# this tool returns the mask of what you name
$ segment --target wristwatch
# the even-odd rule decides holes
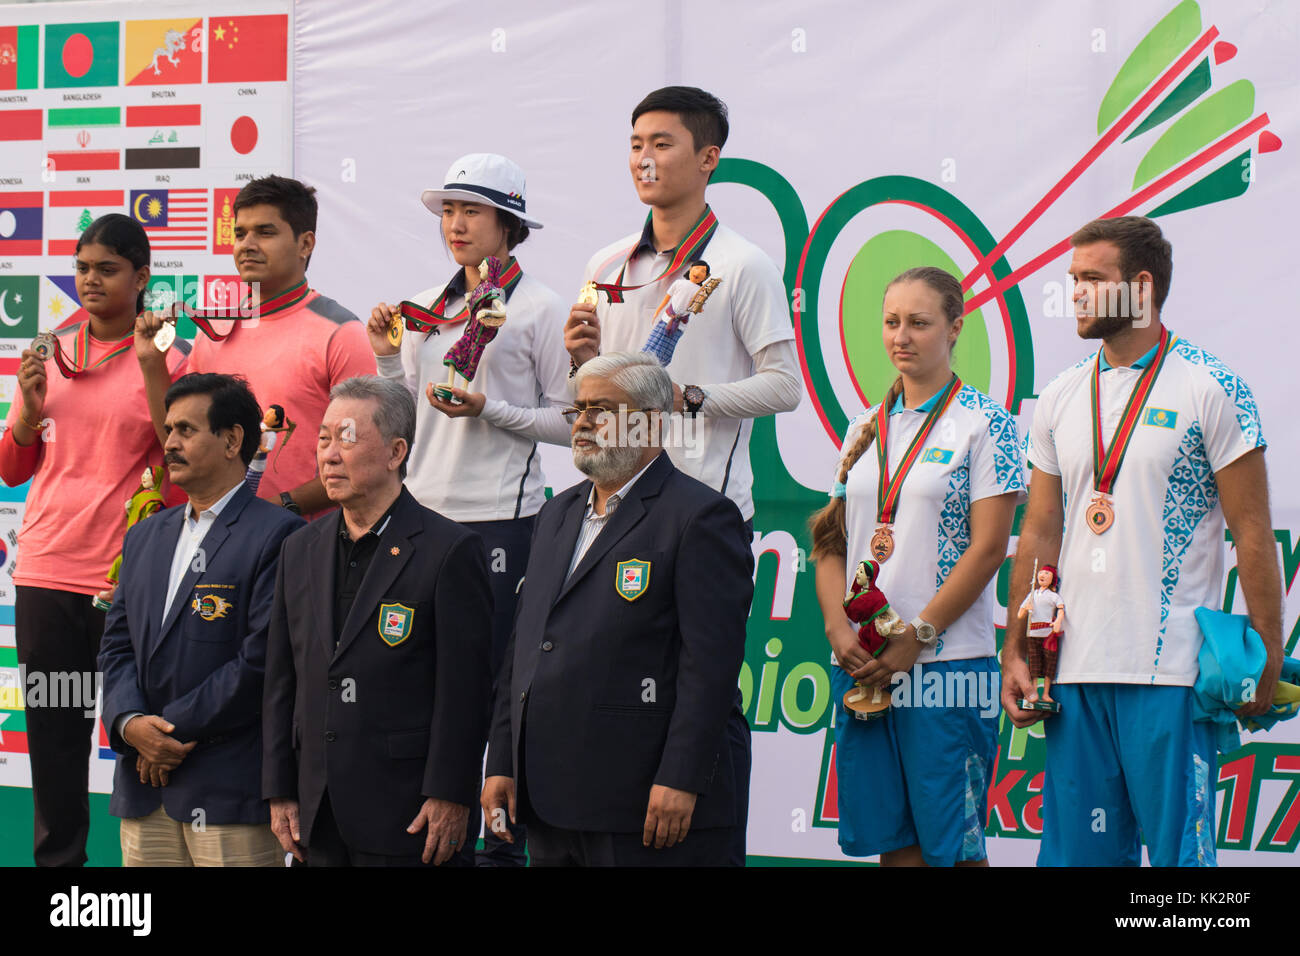
[[[280,498],[284,508],[297,515],[302,515],[301,509],[298,505],[292,498],[290,492],[286,491],[281,493]]]
[[[694,416],[698,413],[707,396],[703,389],[696,385],[686,385],[683,389],[683,402],[685,413],[689,415]]]
[[[928,648],[936,644],[937,632],[934,626],[924,621],[918,616],[910,622],[915,631],[917,641]]]

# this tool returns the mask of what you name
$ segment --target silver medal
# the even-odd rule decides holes
[[[154,335],[153,342],[156,348],[161,352],[167,352],[175,340],[176,336],[176,328],[174,324],[170,322],[164,322]]]

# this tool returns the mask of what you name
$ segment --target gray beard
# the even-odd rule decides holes
[[[594,481],[601,484],[608,485],[627,481],[636,474],[641,455],[640,449],[633,447],[616,447],[610,446],[587,453],[582,453],[574,449],[573,458],[575,467]]]

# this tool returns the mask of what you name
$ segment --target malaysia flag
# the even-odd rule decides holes
[[[189,250],[204,251],[207,247],[208,200],[207,189],[169,189],[165,190],[132,190],[130,196],[131,215],[144,226],[154,252]]]

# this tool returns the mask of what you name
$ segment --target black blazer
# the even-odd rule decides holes
[[[352,850],[385,855],[409,855],[422,853],[425,835],[405,832],[427,796],[477,807],[482,756],[490,712],[491,686],[490,663],[492,604],[484,546],[477,535],[420,504],[403,488],[342,631],[337,651],[334,615],[340,511],[329,513],[287,539],[282,551],[268,642],[264,707],[263,796],[298,800],[303,843],[310,846],[312,826],[326,789],[340,834]]]
[[[587,480],[548,501],[538,514],[511,644],[499,677],[486,773],[513,777],[522,757],[521,784],[533,813],[552,826],[587,831],[641,832],[652,784],[699,793],[691,827],[732,826],[736,781],[727,746],[726,727],[735,697],[753,588],[753,549],[738,508],[724,496],[678,471],[662,453],[638,479],[567,581],[566,577],[592,486]],[[521,725],[527,719],[521,752]]]
[[[203,561],[187,568],[167,617],[163,618],[168,580],[187,505],[168,509],[132,527],[125,536],[120,582],[107,618],[98,659],[104,678],[103,721],[117,756],[110,813],[127,819],[145,816],[162,806],[171,818],[190,825],[201,808],[206,824],[266,824],[269,812],[261,794],[263,664],[281,542],[305,522],[288,511],[256,497],[245,483],[228,502],[202,540]],[[137,754],[114,730],[117,718],[132,711],[161,715],[176,727],[172,735],[182,742],[199,741],[161,789],[140,782],[135,766]]]

